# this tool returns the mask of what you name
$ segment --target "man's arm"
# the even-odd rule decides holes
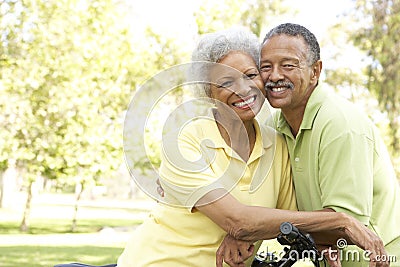
[[[211,219],[235,239],[252,242],[259,240],[270,239],[278,237],[280,224],[285,221],[289,221],[300,230],[322,239],[315,241],[318,243],[326,237],[320,234],[329,233],[324,243],[329,243],[326,245],[335,245],[338,238],[345,238],[348,242],[353,243],[363,249],[371,252],[370,258],[374,258],[378,255],[382,255],[386,254],[382,241],[370,230],[355,219],[343,213],[327,211],[311,212],[300,212],[274,209],[262,207],[244,205],[235,199],[234,197],[220,189],[217,189],[205,195],[197,204],[196,208]],[[371,261],[370,266],[389,266],[384,263],[376,263]]]
[[[338,212],[343,212],[352,216],[367,226],[372,212],[373,190],[373,168],[374,164],[373,159],[374,151],[373,142],[364,135],[352,132],[344,132],[337,136],[324,137],[327,139],[321,147],[319,155],[319,182],[321,194],[322,207],[329,208]],[[326,130],[327,132],[330,127],[336,127],[333,121]]]

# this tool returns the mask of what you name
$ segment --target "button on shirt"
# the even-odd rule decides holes
[[[386,245],[395,239],[400,240],[400,192],[397,179],[387,150],[376,128],[366,115],[360,111],[350,102],[321,87],[317,87],[309,98],[298,134],[294,137],[283,115],[278,111],[274,119],[268,122],[272,124],[275,120],[277,128],[285,137],[290,155],[298,205],[299,210],[309,211],[330,208],[351,215],[374,230]]]

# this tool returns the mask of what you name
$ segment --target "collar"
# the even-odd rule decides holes
[[[208,120],[210,121],[206,124],[208,125],[204,125],[207,133],[207,136],[214,142],[208,142],[207,141],[206,146],[212,148],[230,148],[222,137],[220,133],[216,123],[215,120]],[[259,142],[262,142],[262,147],[267,148],[273,145],[274,140],[272,140],[273,138],[260,128],[259,122],[255,119],[254,118],[253,123],[256,134],[256,144],[259,144]]]
[[[316,87],[312,93],[307,103],[304,113],[302,122],[300,126],[299,133],[303,129],[312,129],[314,122],[319,110],[320,109],[325,98],[328,96],[329,92],[328,90],[322,87]],[[292,136],[291,132],[290,127],[286,121],[281,111],[277,112],[277,129],[281,132],[287,135]]]
[[[206,123],[202,126],[204,134],[211,142],[205,142],[204,145],[209,148],[213,148],[215,149],[220,148],[224,149],[227,154],[231,157],[236,158],[242,160],[232,148],[226,144],[225,140],[222,138],[215,120],[209,118]],[[265,129],[260,127],[259,122],[254,118],[253,123],[256,134],[256,141],[253,152],[251,154],[249,159],[247,163],[250,163],[264,154],[266,149],[271,147],[274,143],[274,136],[267,133]]]

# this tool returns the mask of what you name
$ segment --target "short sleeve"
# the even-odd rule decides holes
[[[164,190],[167,204],[177,205],[185,207],[191,210],[199,199],[207,193],[216,188],[222,188],[217,179],[211,165],[213,150],[207,147],[207,140],[201,140],[201,135],[196,127],[187,126],[181,132],[168,135],[163,141],[163,146],[161,155],[160,178],[160,182]]]
[[[320,184],[322,195],[322,204],[324,208],[331,208],[339,212],[344,212],[356,218],[365,225],[368,225],[372,210],[373,189],[373,156],[374,150],[373,141],[364,135],[358,134],[351,132],[347,132],[338,136],[326,144],[321,150],[319,158],[320,160]]]

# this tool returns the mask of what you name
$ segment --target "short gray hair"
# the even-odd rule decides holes
[[[235,51],[244,52],[250,55],[254,60],[255,64],[259,67],[260,61],[260,41],[256,35],[246,28],[242,27],[233,27],[228,29],[202,35],[197,45],[192,54],[192,61],[196,62],[200,61],[208,63],[217,63],[231,52]],[[203,68],[198,68],[199,64],[193,64],[193,66],[198,66],[193,69],[195,77],[201,81],[207,81],[207,71],[205,66],[210,66],[205,63]],[[207,96],[209,96],[210,84],[208,83],[203,83],[203,89]]]
[[[307,29],[303,26],[297,24],[289,23],[285,23],[277,26],[268,32],[263,40],[263,44],[268,40],[274,36],[279,35],[285,35],[297,37],[302,37],[309,49],[308,54],[308,64],[311,65],[315,63],[316,61],[320,60],[320,46],[314,34]]]

